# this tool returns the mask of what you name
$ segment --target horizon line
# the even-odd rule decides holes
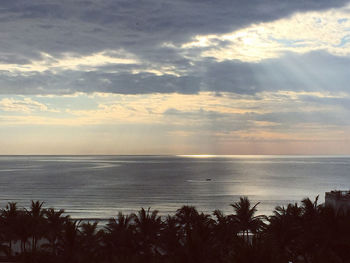
[[[0,157],[11,156],[160,156],[167,157],[165,156],[172,157],[193,157],[204,158],[227,157],[245,157],[249,156],[252,157],[256,156],[257,157],[262,156],[266,157],[271,156],[287,156],[306,157],[310,156],[319,157],[350,157],[350,154],[0,154]]]

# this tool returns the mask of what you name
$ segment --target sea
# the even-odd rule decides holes
[[[259,202],[257,214],[271,215],[275,207],[298,202],[307,197],[313,199],[318,195],[320,203],[324,202],[325,191],[350,189],[350,156],[245,156],[190,155],[170,156],[132,156],[0,156],[0,207],[4,208],[8,202],[17,202],[20,207],[29,207],[31,200],[44,202],[44,207],[53,207],[57,209],[64,209],[73,219],[98,220],[103,221],[116,216],[118,212],[129,213],[140,211],[141,207],[159,210],[159,214],[163,216],[175,213],[182,205],[194,205],[200,212],[211,213],[218,208],[226,214],[234,213],[230,204],[238,201],[240,197],[247,196],[253,205]]]

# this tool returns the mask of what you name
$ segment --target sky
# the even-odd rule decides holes
[[[350,154],[350,2],[337,0],[263,0],[200,0],[59,0],[1,0],[0,8],[0,154],[308,154]]]

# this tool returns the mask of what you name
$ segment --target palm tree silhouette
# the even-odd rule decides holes
[[[233,208],[235,213],[232,217],[233,221],[236,223],[243,235],[243,239],[244,239],[249,242],[249,232],[253,233],[253,234],[257,232],[262,227],[263,223],[262,218],[263,220],[263,216],[254,216],[257,210],[256,208],[259,204],[259,202],[257,203],[252,207],[251,206],[250,200],[246,197],[240,197],[240,201],[232,204],[231,205]]]
[[[80,252],[79,233],[79,225],[81,221],[76,220],[72,221],[73,220],[67,220],[64,225],[62,234],[59,241],[59,245],[58,247],[63,258],[63,262],[70,262],[74,263],[79,261]]]
[[[44,236],[44,227],[45,221],[44,216],[46,211],[42,209],[43,203],[38,201],[34,202],[32,199],[30,210],[27,212],[30,217],[31,224],[32,240],[32,252],[35,252],[37,248],[37,241]]]
[[[216,218],[216,223],[214,226],[214,238],[215,240],[214,245],[219,254],[219,258],[223,259],[229,256],[233,247],[238,240],[237,236],[239,229],[236,223],[232,220],[232,216],[228,216],[223,214],[223,212],[219,210],[214,210],[213,214]]]
[[[88,222],[81,225],[80,226],[80,233],[81,251],[82,257],[81,261],[84,262],[98,262],[99,256],[100,245],[100,241],[101,233],[97,231],[97,228],[98,222],[97,222],[92,223]]]
[[[62,234],[65,222],[68,220],[69,216],[62,216],[64,212],[64,210],[63,209],[56,211],[52,208],[50,208],[45,210],[46,225],[45,226],[45,238],[47,239],[48,243],[42,245],[43,248],[48,248],[53,256],[57,256],[58,241]]]
[[[189,262],[214,262],[214,260],[218,258],[217,251],[213,248],[215,248],[214,243],[215,242],[213,230],[214,230],[215,222],[210,215],[200,212],[196,218],[192,229],[186,244],[188,249]]]
[[[135,236],[135,226],[132,224],[135,217],[134,213],[130,215],[125,215],[119,211],[117,218],[113,218],[109,219],[107,226],[105,227],[105,231],[102,240],[102,250],[107,262],[118,261],[124,262],[130,261],[130,258],[134,257],[137,251],[137,246]]]
[[[297,251],[299,251],[299,245],[298,238],[300,236],[302,229],[302,217],[303,209],[296,204],[288,204],[287,208],[279,206],[277,206],[273,212],[273,215],[268,218],[269,223],[266,228],[264,236],[267,244],[271,247],[274,256],[277,262],[286,262],[290,261],[294,262],[298,258],[299,254]]]
[[[199,215],[199,214],[195,207],[193,206],[189,206],[185,205],[178,209],[176,213],[176,217],[178,221],[182,228],[184,236],[186,236],[190,235],[191,231],[193,228]]]
[[[15,233],[18,239],[20,240],[21,244],[21,251],[22,255],[27,253],[26,249],[26,245],[28,241],[28,240],[32,235],[32,230],[31,225],[32,221],[29,214],[24,210],[19,210],[18,213],[17,219],[15,223],[16,225]]]
[[[9,255],[11,258],[12,254],[12,241],[14,241],[17,239],[16,232],[16,224],[18,220],[19,211],[17,207],[17,203],[15,202],[9,202],[6,206],[6,208],[1,210],[1,215],[2,221],[4,228],[5,239],[7,240],[9,248]]]
[[[310,219],[315,218],[319,214],[321,206],[317,204],[319,203],[318,202],[319,196],[316,196],[315,201],[312,202],[309,198],[305,198],[301,201],[302,205],[303,217],[306,218]]]
[[[152,255],[159,255],[158,247],[159,247],[160,236],[160,232],[162,225],[161,217],[158,214],[158,210],[150,211],[150,208],[147,209],[141,208],[134,220],[135,222],[135,226],[137,238],[140,246],[140,250],[139,251],[145,261],[149,261]]]
[[[225,216],[220,210],[215,210],[212,216],[198,211],[192,206],[183,206],[172,216],[168,215],[163,222],[157,210],[141,209],[137,215],[124,215],[120,212],[117,217],[110,219],[103,229],[99,230],[97,223],[82,223],[64,216],[64,210],[43,209],[40,201],[33,202],[29,210],[18,209],[16,203],[9,203],[1,210],[0,223],[0,251],[8,247],[9,261],[59,263],[57,262],[86,263],[127,262],[134,263],[149,262],[186,263],[257,262],[269,262],[273,263],[288,262],[318,263],[329,262],[350,262],[350,211],[335,210],[332,206],[318,205],[318,197],[313,201],[308,198],[302,199],[300,207],[296,202],[285,207],[277,206],[264,225],[262,216],[255,216],[257,203],[253,207],[247,197],[241,197],[239,202],[232,204],[235,214]],[[9,248],[14,241],[20,241],[21,250],[16,257],[12,257]],[[37,242],[39,239],[48,242],[39,247]],[[31,238],[32,244],[31,250],[26,247]],[[45,236],[38,230],[45,229]],[[251,233],[255,235],[251,238],[247,236]]]
[[[309,256],[315,257],[315,263],[318,259],[318,262],[347,262],[350,258],[350,223],[350,214],[345,212],[341,209],[336,209],[331,206],[320,206],[319,218],[318,223],[314,228],[314,233],[317,238],[313,246],[319,249],[316,251],[311,249]]]
[[[161,247],[165,252],[166,263],[167,262],[179,262],[179,255],[183,245],[181,242],[182,238],[180,230],[180,225],[178,222],[177,218],[174,216],[168,215],[165,220],[161,231]]]
[[[202,213],[198,213],[195,207],[186,205],[177,210],[176,215],[175,215],[180,227],[180,233],[181,243],[183,247],[182,250],[182,255],[181,262],[214,262],[214,238],[213,231],[215,226],[215,222],[210,215]]]

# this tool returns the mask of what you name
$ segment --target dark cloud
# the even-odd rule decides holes
[[[199,78],[188,76],[178,77],[171,75],[166,75],[158,76],[150,73],[130,74],[123,74],[103,73],[89,72],[83,74],[79,80],[73,82],[72,85],[76,90],[84,92],[94,92],[94,91],[115,93],[128,94],[158,93],[172,93],[176,92],[183,93],[197,93],[199,90]]]
[[[211,91],[222,91],[233,92],[243,94],[253,94],[263,91],[276,91],[280,90],[295,91],[328,91],[332,92],[349,91],[349,75],[346,69],[350,67],[350,59],[347,57],[340,57],[331,55],[323,51],[319,52],[313,52],[302,55],[294,54],[288,54],[280,58],[266,60],[259,63],[246,63],[238,61],[230,61],[218,63],[210,61],[201,66],[205,69],[202,76],[202,82],[206,84],[206,88]]]
[[[268,91],[288,91],[349,92],[349,78],[347,69],[350,68],[350,58],[333,56],[323,52],[315,52],[304,55],[290,55],[277,59],[267,60],[260,63],[246,63],[237,61],[223,62],[219,63],[211,60],[206,60],[193,67],[186,62],[180,66],[185,73],[181,76],[177,76],[168,74],[158,75],[141,71],[143,65],[132,64],[128,65],[112,65],[101,67],[88,71],[71,70],[54,73],[50,71],[21,74],[14,74],[7,71],[0,71],[0,94],[69,94],[77,92],[105,92],[126,94],[165,93],[180,93],[193,94],[201,91],[226,92],[253,95],[259,92]],[[140,69],[140,74],[131,73],[131,69]],[[312,97],[308,99],[317,100]]]
[[[56,74],[49,72],[31,74],[26,76],[20,75],[14,76],[5,72],[0,72],[0,94],[17,94],[36,95],[55,94],[59,95],[70,94],[77,92],[84,92],[86,93],[101,92],[127,94],[166,93],[173,93],[175,92],[187,94],[196,93],[199,91],[200,80],[198,78],[189,76],[179,77],[168,75],[159,76],[149,73],[131,74],[124,73],[118,74],[93,71],[89,72],[66,71],[60,74]]]
[[[287,16],[297,11],[320,10],[344,5],[347,1],[339,0],[329,1],[321,0],[297,1],[277,0],[263,1],[259,0],[245,1],[240,0],[206,1],[190,1],[130,0],[62,1],[56,1],[40,0],[36,1],[16,0],[6,1],[1,1],[0,15],[2,22],[0,29],[2,33],[6,32],[6,37],[1,38],[0,50],[16,52],[25,56],[38,52],[56,53],[65,52],[90,52],[108,49],[124,48],[142,56],[147,49],[153,53],[157,53],[156,49],[159,44],[168,41],[179,43],[186,41],[191,37],[198,34],[220,33],[231,31],[246,25],[256,22],[270,21]]]
[[[298,11],[318,10],[343,6],[347,1],[303,0],[290,1],[272,0],[265,1],[257,0],[248,1],[236,0],[209,1],[180,0],[176,1],[138,0],[55,1],[43,0],[34,1],[18,0],[3,0],[0,9],[0,64],[25,64],[34,59],[41,60],[43,52],[58,58],[69,52],[82,55],[107,50],[122,50],[136,55],[143,65],[111,65],[82,71],[36,72],[14,74],[6,71],[0,72],[0,94],[64,94],[78,91],[89,92],[107,92],[128,94],[162,92],[196,93],[201,90],[222,91],[250,94],[265,90],[301,90],[330,89],[341,90],[345,89],[347,77],[343,67],[349,65],[349,60],[320,54],[303,56],[291,55],[281,59],[269,60],[259,63],[246,63],[235,61],[219,63],[208,58],[201,62],[193,62],[183,56],[178,50],[162,46],[164,42],[183,43],[198,34],[222,33],[231,31],[252,23],[269,21],[290,15]],[[142,67],[151,68],[164,67],[175,68],[181,76],[166,74],[161,76],[142,72]],[[335,66],[331,69],[326,67],[333,60]],[[142,73],[132,74],[134,69],[140,69]],[[306,67],[304,71],[298,72],[302,67]]]

